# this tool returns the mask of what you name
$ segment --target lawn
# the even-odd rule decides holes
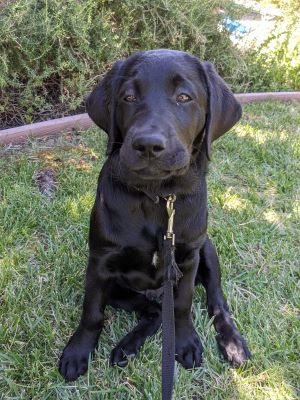
[[[0,332],[0,399],[63,399],[119,399],[160,399],[161,332],[147,341],[138,357],[124,369],[108,367],[109,350],[136,323],[133,315],[108,309],[106,315],[107,322],[100,338],[100,344],[87,374],[74,383],[66,384],[56,370],[60,353],[79,320],[83,295],[83,281],[87,256],[87,240],[90,210],[94,199],[98,174],[103,162],[106,138],[96,128],[85,132],[68,134],[56,139],[47,139],[0,149],[0,297],[1,309]],[[252,355],[251,361],[243,368],[235,370],[222,360],[217,350],[213,326],[206,313],[204,291],[197,287],[193,306],[194,320],[205,349],[203,368],[188,372],[176,364],[174,400],[261,399],[296,399],[300,397],[299,334],[299,274],[300,236],[299,232],[300,128],[300,104],[265,103],[246,106],[241,124],[215,143],[208,177],[209,185],[209,230],[220,255],[223,274],[223,287],[237,324],[248,342]],[[53,197],[46,196],[39,191],[37,173],[51,167],[56,173],[57,189]]]

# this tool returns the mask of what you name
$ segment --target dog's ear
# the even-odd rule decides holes
[[[107,155],[110,155],[121,141],[121,136],[119,131],[115,122],[115,96],[118,80],[119,72],[123,63],[122,61],[116,61],[111,69],[104,77],[100,83],[99,83],[88,97],[86,101],[86,107],[88,114],[95,124],[97,125],[108,134],[108,138]]]
[[[208,104],[205,133],[205,139],[206,151],[208,158],[210,158],[211,150],[211,143],[216,139],[231,129],[241,117],[242,113],[242,109],[240,104],[235,98],[232,92],[222,78],[218,74],[210,62],[202,62],[201,65],[205,80],[208,94]]]

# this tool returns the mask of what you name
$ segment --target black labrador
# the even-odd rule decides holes
[[[111,365],[125,366],[130,358],[136,355],[148,336],[154,335],[161,325],[161,308],[160,297],[164,274],[162,258],[162,241],[167,225],[167,218],[165,197],[171,193],[177,195],[174,228],[176,236],[175,258],[182,275],[174,291],[176,358],[185,368],[200,367],[202,358],[202,345],[192,322],[191,309],[195,285],[201,282],[206,290],[208,311],[217,332],[217,342],[224,357],[234,366],[238,366],[250,357],[245,341],[232,320],[220,284],[220,268],[217,253],[207,234],[207,200],[206,173],[212,142],[231,128],[241,118],[241,107],[226,84],[217,74],[212,65],[184,52],[163,49],[136,53],[124,61],[117,61],[87,99],[87,111],[92,120],[108,134],[107,158],[99,177],[96,199],[91,215],[89,242],[89,259],[86,276],[83,310],[80,323],[64,350],[60,360],[59,371],[68,382],[74,380],[86,372],[90,353],[95,349],[104,321],[104,313],[106,305],[137,312],[139,319],[137,326],[122,339],[111,352],[110,361]]]

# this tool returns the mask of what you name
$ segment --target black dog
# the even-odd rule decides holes
[[[108,134],[107,160],[100,174],[95,203],[91,216],[89,242],[90,252],[86,278],[85,296],[80,324],[64,350],[60,362],[59,370],[68,382],[74,380],[86,372],[90,353],[95,349],[104,321],[105,306],[109,305],[138,313],[139,321],[136,327],[121,340],[111,352],[110,363],[125,367],[129,358],[136,355],[148,336],[153,335],[161,326],[161,306],[158,300],[164,277],[161,252],[163,236],[167,226],[166,204],[164,198],[172,192],[177,196],[174,229],[176,236],[176,261],[183,275],[174,291],[174,300],[176,343],[176,359],[186,368],[200,367],[202,357],[202,346],[192,322],[191,309],[195,284],[201,282],[206,289],[208,311],[216,329],[219,348],[226,359],[237,367],[251,356],[245,342],[231,318],[220,284],[220,267],[215,249],[207,234],[207,192],[205,176],[212,142],[231,128],[241,118],[241,108],[224,82],[217,74],[210,63],[200,61],[195,57],[184,52],[168,50],[155,50],[137,53],[125,60],[117,62],[87,99],[87,111],[94,122]]]

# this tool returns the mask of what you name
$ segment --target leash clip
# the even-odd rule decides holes
[[[174,204],[176,200],[176,195],[174,194],[170,194],[165,200],[167,201],[166,208],[168,215],[168,225],[166,235],[164,235],[164,240],[170,240],[172,241],[172,245],[175,246],[175,235],[173,231],[174,219],[175,213]]]

